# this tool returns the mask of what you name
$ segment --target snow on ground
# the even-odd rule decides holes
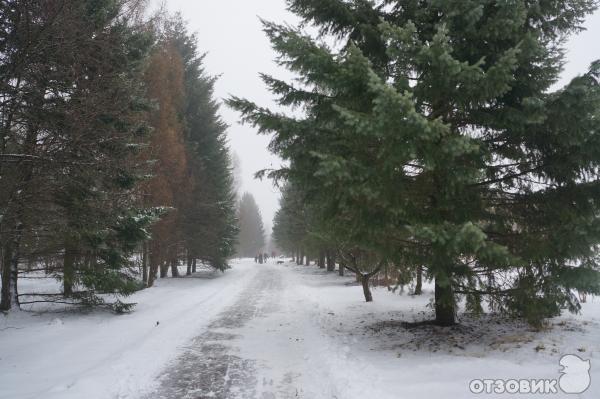
[[[166,279],[156,287],[139,293],[132,299],[139,304],[131,315],[118,316],[99,312],[88,314],[33,314],[25,312],[0,318],[0,398],[126,398],[130,399],[227,398],[335,398],[339,399],[370,398],[477,398],[469,390],[469,381],[482,378],[558,379],[560,355],[571,353],[591,361],[592,385],[581,398],[600,398],[600,298],[589,298],[582,315],[567,315],[550,321],[548,328],[536,332],[523,323],[495,318],[475,319],[462,315],[460,325],[449,329],[404,324],[432,317],[428,306],[431,296],[431,287],[421,297],[393,294],[382,288],[374,290],[375,303],[363,303],[361,287],[355,284],[352,277],[342,277],[311,267],[291,265],[255,265],[251,260],[234,263],[234,269],[213,278]]]
[[[220,311],[234,301],[236,295],[257,271],[252,265],[241,263],[225,273],[200,273],[196,278],[166,279],[157,281],[156,287],[139,292],[128,300],[138,303],[133,313],[118,316],[108,312],[78,313],[48,313],[42,314],[23,312],[0,317],[0,398],[5,399],[79,399],[134,398],[153,388],[155,378],[166,364],[176,356],[179,348],[193,338]]]
[[[269,299],[275,308],[235,332],[239,338],[233,344],[235,355],[256,362],[257,395],[239,397],[290,398],[336,398],[340,399],[365,398],[474,398],[469,389],[469,382],[474,379],[493,378],[513,378],[558,379],[560,354],[574,353],[592,361],[592,386],[582,397],[598,398],[600,393],[600,303],[597,298],[584,306],[584,314],[579,316],[569,315],[553,320],[550,328],[538,333],[525,324],[496,318],[476,320],[463,317],[459,326],[449,329],[429,327],[412,328],[404,323],[424,320],[433,317],[427,307],[432,294],[431,289],[420,297],[394,295],[384,288],[374,290],[375,303],[363,303],[362,290],[350,277],[342,278],[311,267],[287,265],[279,273],[282,279],[281,289]]]
[[[460,325],[450,329],[438,328],[433,326],[413,328],[403,323],[425,320],[434,316],[426,308],[432,296],[431,287],[422,297],[400,296],[389,293],[386,288],[374,290],[374,302],[370,304],[361,303],[362,288],[356,285],[348,287],[352,279],[341,279],[335,275],[323,276],[324,272],[293,266],[292,284],[300,294],[289,294],[294,297],[302,297],[302,307],[308,314],[307,320],[316,325],[320,336],[320,347],[315,355],[320,359],[314,366],[317,374],[329,376],[324,381],[332,395],[307,395],[307,397],[365,398],[448,398],[477,397],[469,392],[469,382],[474,379],[493,378],[511,379],[542,378],[555,379],[559,377],[559,361],[562,354],[577,354],[592,362],[592,387],[581,397],[600,398],[600,298],[591,298],[592,303],[585,304],[582,315],[568,315],[552,320],[549,328],[540,332],[533,331],[527,324],[494,318],[475,320],[462,316]]]

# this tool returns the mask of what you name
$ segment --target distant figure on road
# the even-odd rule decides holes
[[[258,255],[258,258],[259,264],[263,264],[265,262],[263,262],[264,260],[263,255],[262,253]]]

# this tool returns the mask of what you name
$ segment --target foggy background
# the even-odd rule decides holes
[[[171,12],[180,11],[189,25],[190,31],[197,32],[199,49],[208,53],[205,60],[205,66],[208,74],[220,76],[215,89],[215,97],[222,100],[231,95],[247,98],[262,106],[273,106],[273,98],[259,79],[259,72],[267,73],[279,78],[289,79],[291,75],[273,63],[275,56],[263,31],[258,17],[275,22],[295,24],[299,20],[286,10],[285,0],[167,0],[163,2],[154,0],[153,8],[163,4]],[[270,237],[273,217],[278,208],[279,190],[268,180],[260,181],[254,179],[254,174],[261,169],[279,167],[281,160],[267,151],[269,137],[257,135],[252,127],[238,124],[239,114],[222,105],[221,114],[230,127],[228,132],[233,153],[239,157],[242,175],[242,192],[247,191],[253,194],[261,210],[266,232]],[[585,23],[587,30],[567,42],[567,63],[559,87],[578,74],[585,72],[593,60],[600,58],[600,12],[596,12]]]

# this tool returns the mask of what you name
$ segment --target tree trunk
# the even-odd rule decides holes
[[[17,250],[13,251],[10,264],[9,285],[10,305],[9,310],[19,310],[20,308],[18,293],[18,272],[19,254],[21,253]],[[19,234],[19,244],[20,242],[20,232]]]
[[[319,268],[325,268],[326,257],[324,251],[322,251],[319,253],[318,264]]]
[[[178,261],[177,259],[173,259],[172,261],[171,259],[171,276],[174,277],[180,277],[179,271],[178,268]]]
[[[421,295],[422,293],[422,280],[423,268],[422,266],[418,266],[417,269],[416,284],[415,288],[414,295]]]
[[[20,310],[18,295],[18,268],[20,257],[20,249],[24,226],[25,207],[24,200],[20,199],[15,214],[14,230],[10,239],[10,244],[7,244],[8,249],[5,258],[8,262],[3,271],[2,303],[0,305],[1,310]],[[24,187],[28,186],[32,176],[32,170],[29,166],[24,181]],[[7,273],[7,287],[4,286],[4,274]],[[7,262],[3,261],[3,265]]]
[[[197,271],[197,260],[198,259],[194,258],[192,264],[192,273],[196,273]]]
[[[453,290],[451,285],[443,286],[439,284],[436,278],[435,287],[435,324],[442,326],[451,326],[455,324],[455,310]]]
[[[192,264],[193,262],[192,258],[188,256],[187,261],[187,266],[186,275],[189,276],[192,274]]]
[[[148,252],[149,260],[149,271],[148,282],[147,286],[152,287],[157,277],[159,268],[159,263],[157,258],[156,260],[156,253],[155,251],[156,249],[149,246],[150,251]]]
[[[326,257],[327,267],[327,271],[331,272],[335,271],[335,259],[331,253],[331,252],[328,251]]]
[[[389,269],[387,264],[384,268],[384,285],[388,287],[389,289]]]
[[[365,275],[363,275],[360,277],[366,302],[372,302],[373,300],[372,294],[369,285],[369,276]]]
[[[168,261],[164,261],[161,263],[160,270],[160,278],[166,278],[168,275],[169,266],[169,262]]]
[[[339,276],[344,276],[345,272],[345,266],[343,262],[343,261],[340,260],[338,274],[339,272]]]
[[[21,243],[24,227],[26,201],[23,194],[27,191],[31,183],[33,175],[33,163],[27,163],[18,167],[22,173],[22,179],[21,183],[17,185],[14,201],[16,205],[16,210],[14,214],[14,220],[12,237],[8,238],[9,255],[4,257],[9,260],[9,264],[3,267],[3,268],[2,289],[0,309],[5,310],[16,310],[20,309],[18,294],[18,268],[21,252]],[[37,143],[37,130],[30,126],[27,130],[27,132],[24,142],[23,153],[29,155],[35,155],[35,151]],[[5,151],[6,142],[4,138],[4,132],[0,132],[3,136],[0,142],[1,152]],[[7,131],[11,128],[12,120],[12,111],[5,126]],[[4,274],[8,271],[7,284],[6,288],[4,285]],[[34,102],[40,109],[43,102]],[[2,219],[7,220],[7,215],[5,214]],[[20,85],[20,77],[17,84]]]
[[[147,243],[143,242],[142,253],[142,279],[145,285],[148,281],[148,258]]]
[[[73,285],[75,276],[75,272],[76,254],[75,247],[72,243],[68,242],[65,245],[65,250],[63,264],[63,293],[65,297],[71,297],[73,294]]]
[[[12,305],[12,298],[13,296],[11,286],[11,273],[12,249],[8,243],[3,247],[2,256],[2,285],[0,306],[0,310],[7,311],[11,309]]]
[[[11,243],[6,245],[4,249],[2,267],[2,292],[1,297],[0,310],[8,311],[9,310],[19,310],[20,308],[18,293],[18,269],[20,254],[20,246],[23,229],[23,225],[18,217],[18,221],[15,225],[14,235],[11,240]],[[21,209],[17,214],[22,217]]]

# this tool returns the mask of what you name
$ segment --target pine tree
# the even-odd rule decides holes
[[[282,190],[282,195],[280,201],[280,207],[275,215],[273,223],[273,238],[279,248],[288,253],[295,255],[298,251],[300,246],[304,246],[304,242],[307,236],[307,230],[304,205],[299,191],[295,189],[291,184],[287,184]]]
[[[239,223],[239,233],[238,246],[236,252],[238,257],[254,257],[265,250],[266,241],[264,227],[260,211],[252,194],[245,192],[239,203],[238,217]]]
[[[300,118],[273,112],[236,97],[228,102],[264,133],[274,133],[270,148],[289,162],[289,168],[272,174],[276,179],[283,176],[305,188],[307,198],[321,209],[324,220],[330,221],[345,241],[385,262],[390,261],[416,267],[424,266],[426,276],[435,280],[435,322],[443,326],[455,323],[456,295],[465,295],[471,305],[483,297],[495,302],[501,310],[522,316],[534,323],[559,313],[563,307],[575,312],[580,308],[572,289],[600,293],[600,280],[595,252],[600,241],[598,210],[600,143],[598,134],[600,101],[600,61],[560,90],[550,91],[562,68],[564,37],[578,30],[583,18],[597,8],[597,1],[577,0],[558,2],[445,0],[424,2],[313,0],[289,1],[292,10],[326,34],[347,43],[338,52],[291,27],[265,22],[265,30],[279,56],[279,63],[299,75],[295,85],[266,76],[262,78],[283,106],[301,107],[307,112]]]

